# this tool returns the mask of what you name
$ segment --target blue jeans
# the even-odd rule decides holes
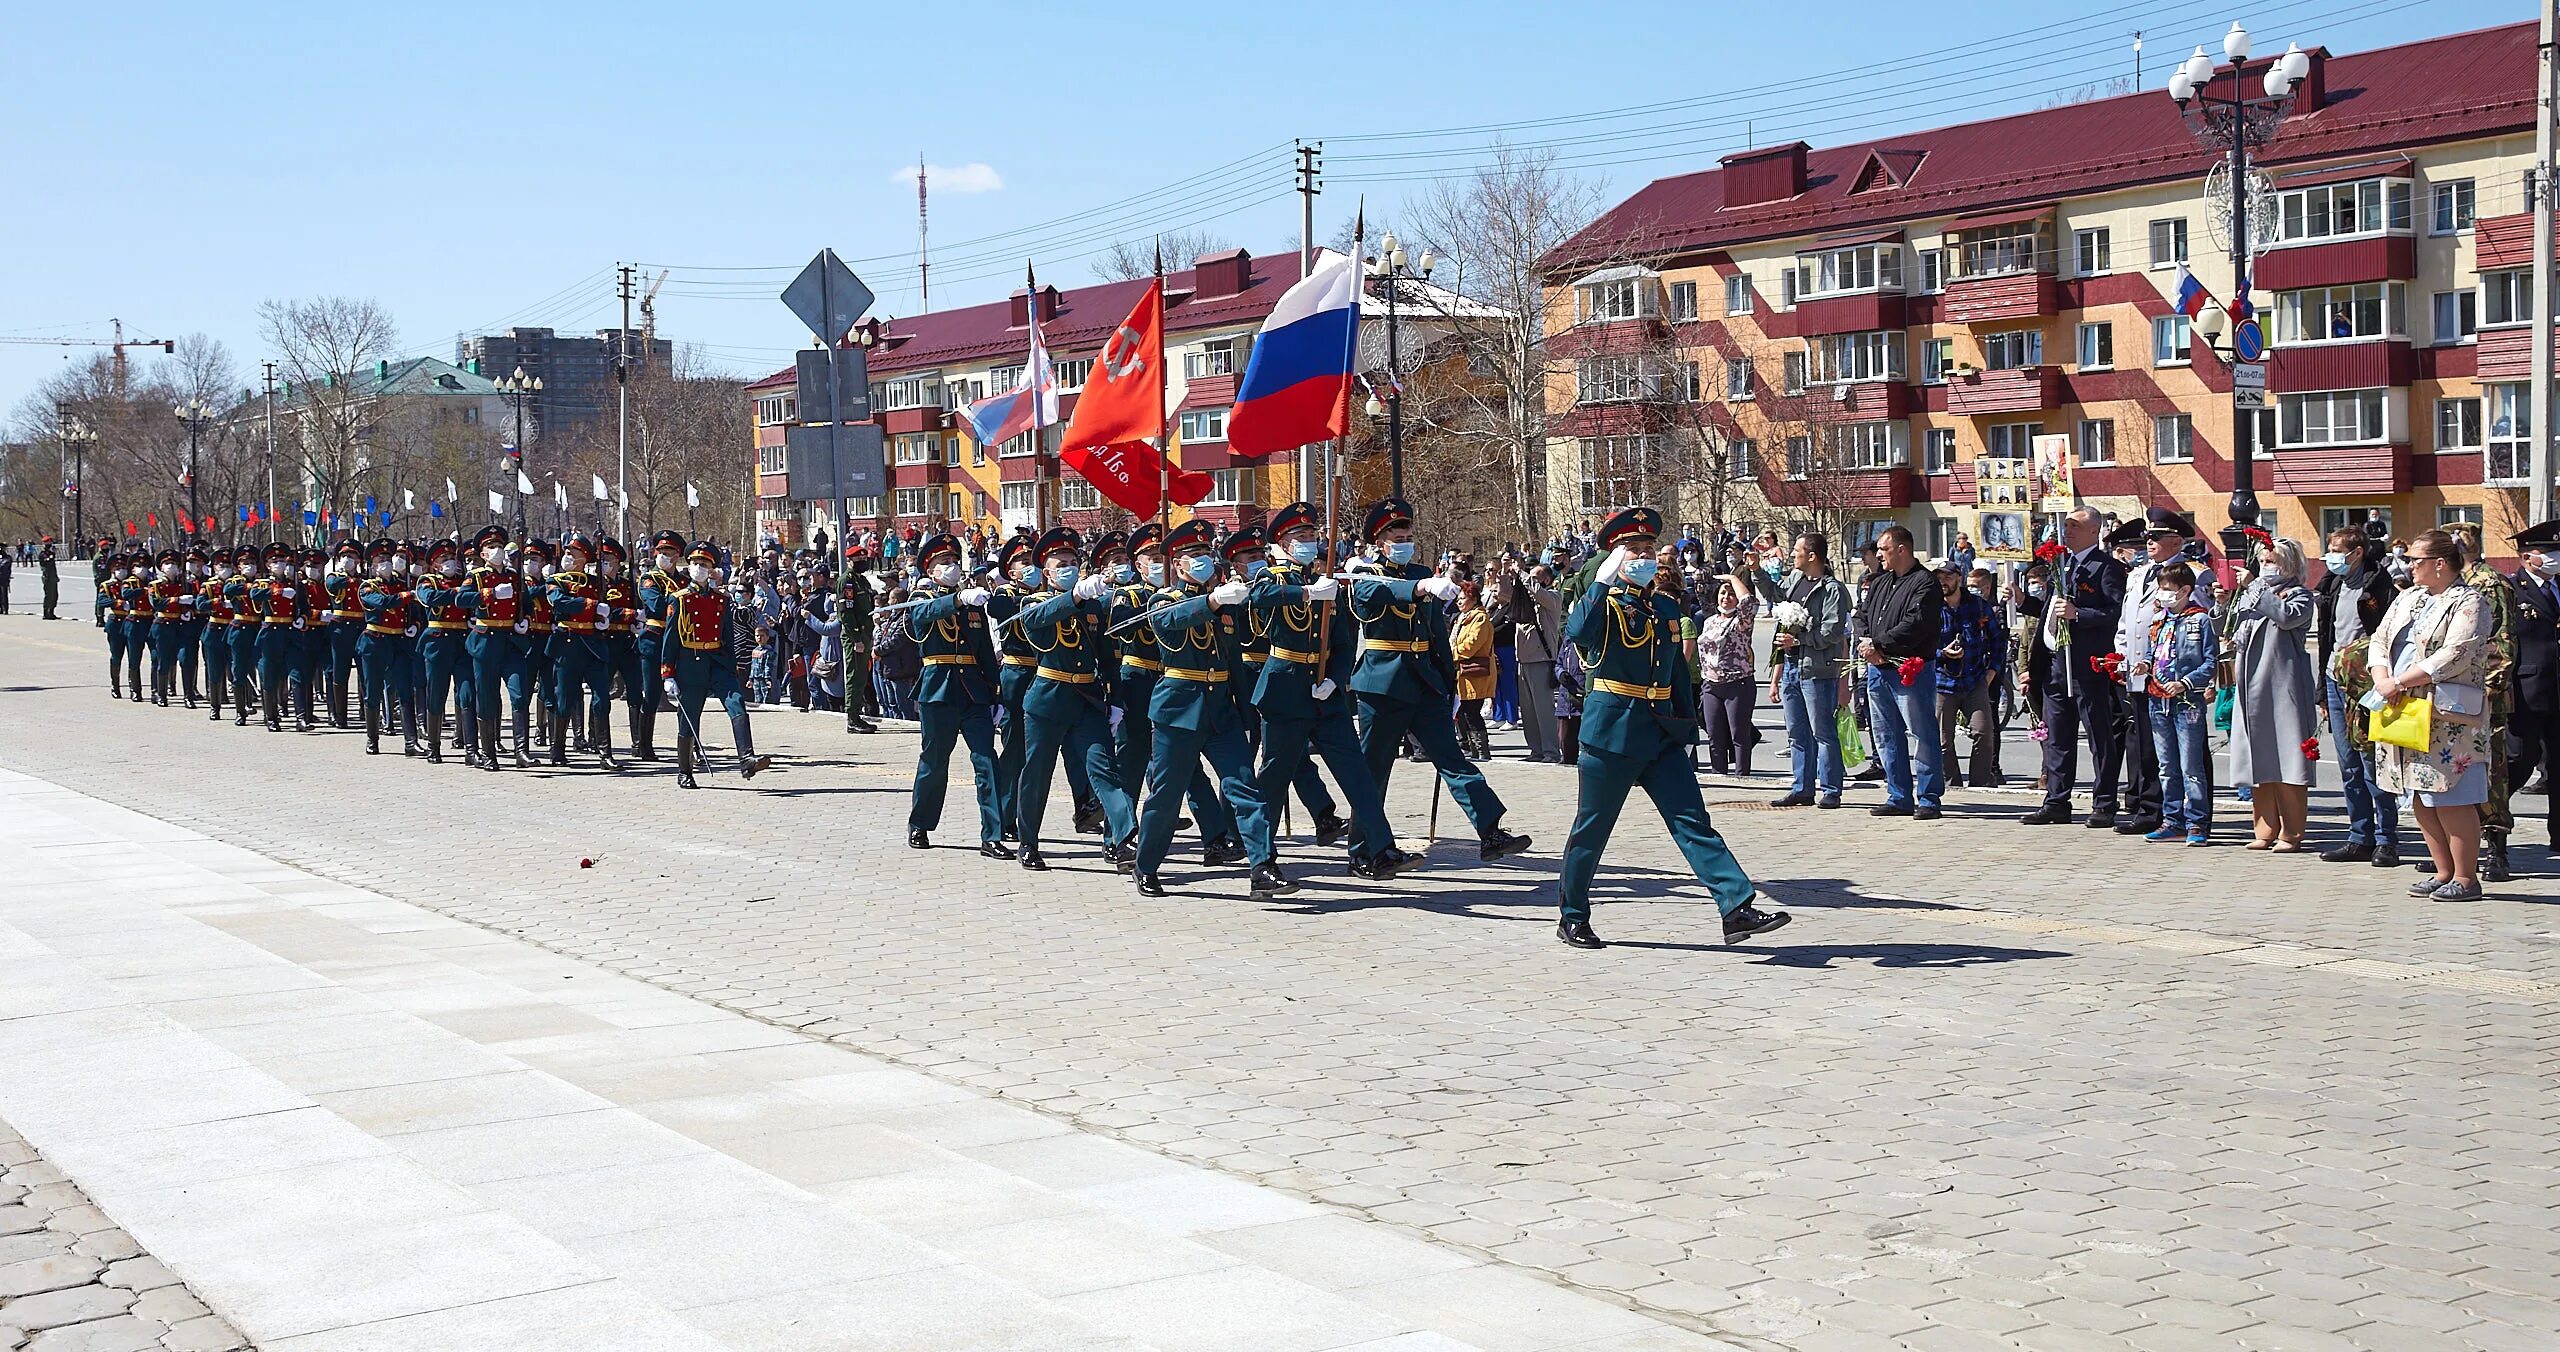
[[[1935,662],[1925,663],[1909,686],[1903,685],[1895,666],[1869,667],[1866,674],[1871,736],[1884,770],[1888,805],[1940,808],[1945,784],[1936,710]]]
[[[1781,700],[1788,735],[1792,777],[1791,790],[1795,795],[1837,797],[1842,793],[1845,771],[1837,728],[1838,676],[1807,677],[1800,661],[1786,664],[1782,669]]]
[[[2350,717],[2363,717],[2363,709],[2350,707],[2342,687],[2332,680],[2323,680],[2334,750],[2342,782],[2342,792],[2350,817],[2348,837],[2349,844],[2397,847],[2398,797],[2379,791],[2374,783],[2372,765],[2366,753],[2353,746],[2349,738]]]
[[[2164,828],[2182,828],[2190,837],[2208,834],[2211,824],[2211,786],[2207,731],[2210,720],[2209,704],[2201,697],[2170,698],[2156,695],[2149,701],[2150,731],[2159,765],[2162,788],[2161,822]]]

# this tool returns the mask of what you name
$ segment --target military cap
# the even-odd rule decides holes
[[[1038,538],[1035,554],[1037,560],[1044,562],[1054,553],[1063,550],[1072,555],[1081,555],[1083,546],[1080,534],[1070,526],[1061,525],[1049,529]]]
[[[187,559],[197,561],[205,561],[209,558],[207,545],[199,538],[190,544],[186,552]]]
[[[372,540],[366,549],[367,558],[376,560],[387,559],[402,548],[401,543],[387,537]]]
[[[2146,533],[2145,522],[2138,519],[2129,519],[2120,523],[2104,536],[2102,542],[2106,546],[2113,547],[2140,543]]]
[[[671,529],[662,529],[652,534],[650,538],[651,553],[655,553],[658,546],[665,545],[672,546],[675,551],[681,554],[686,551],[687,543],[683,535]]]
[[[227,546],[218,546],[210,553],[210,561],[222,564],[228,564],[233,559],[233,550]]]
[[[2560,546],[2560,517],[2533,525],[2511,536],[2515,544],[2537,547]]]
[[[1285,505],[1272,515],[1264,527],[1270,541],[1276,542],[1292,530],[1303,529],[1322,530],[1316,506],[1304,500]]]
[[[1658,539],[1661,531],[1662,521],[1660,513],[1650,507],[1636,506],[1621,509],[1605,519],[1596,536],[1597,548],[1612,549],[1634,539]]]
[[[718,566],[721,562],[721,557],[716,545],[706,540],[693,545],[687,556],[690,561],[706,562]]]
[[[555,556],[551,544],[539,538],[528,538],[523,542],[522,553],[527,558],[539,558],[547,562],[553,560]]]
[[[600,559],[607,557],[622,559],[627,557],[625,549],[618,540],[608,534],[597,538],[593,557]],[[583,537],[573,536],[572,540],[583,541]],[[564,547],[569,543],[564,541]]]
[[[2155,507],[2146,512],[2143,534],[2167,534],[2185,538],[2194,538],[2195,530],[2191,520],[2183,514],[2170,509]]]
[[[431,565],[444,558],[458,555],[461,547],[457,541],[449,537],[441,537],[432,541],[428,546],[426,553],[426,562]]]
[[[322,550],[315,546],[309,546],[300,551],[300,558],[303,563],[310,565],[326,563],[327,557]]]
[[[503,546],[509,542],[510,536],[506,527],[500,524],[492,523],[482,528],[474,534],[471,543],[474,549],[482,548],[493,542]]]
[[[1174,527],[1164,541],[1166,551],[1169,555],[1191,547],[1206,547],[1212,543],[1213,526],[1205,520],[1194,518]]]
[[[181,557],[178,550],[173,547],[164,547],[158,551],[153,561],[157,564],[170,564],[180,562]]]
[[[947,553],[957,558],[961,551],[961,544],[955,535],[944,532],[927,536],[920,544],[917,557],[919,565],[930,566],[938,556]]]
[[[1363,540],[1374,544],[1389,529],[1410,528],[1416,519],[1410,503],[1399,497],[1390,496],[1371,506],[1364,515]]]
[[[1029,534],[1016,534],[1004,541],[997,555],[997,561],[1000,567],[1009,571],[1018,560],[1034,553],[1036,542]]]
[[[271,542],[263,552],[262,557],[269,559],[293,557],[294,552],[291,546],[281,542]]]
[[[343,536],[336,543],[332,551],[332,556],[345,555],[363,558],[365,551],[364,546],[352,536]]]
[[[1246,526],[1231,532],[1223,543],[1220,551],[1223,558],[1231,562],[1260,555],[1267,544],[1262,529],[1256,526]]]
[[[563,535],[558,544],[559,553],[564,556],[570,549],[576,549],[585,557],[591,560],[598,557],[595,545],[583,532],[572,530]]]
[[[1112,557],[1126,557],[1129,552],[1127,533],[1115,530],[1105,532],[1094,541],[1090,551],[1092,559],[1098,563]]]
[[[1162,550],[1164,542],[1164,530],[1161,524],[1155,521],[1147,521],[1139,524],[1130,531],[1127,538],[1127,547],[1132,556],[1143,553],[1151,549]]]

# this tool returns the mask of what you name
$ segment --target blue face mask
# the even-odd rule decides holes
[[[1291,542],[1288,547],[1288,553],[1293,562],[1302,565],[1308,565],[1315,562],[1322,556],[1323,546],[1320,541],[1305,539]]]
[[[1266,560],[1259,558],[1249,558],[1243,562],[1243,573],[1247,581],[1257,579],[1269,568]]]
[[[1206,583],[1214,577],[1217,569],[1217,561],[1210,555],[1203,554],[1192,556],[1186,559],[1183,566],[1188,577],[1195,582]]]
[[[1659,565],[1657,560],[1647,558],[1628,561],[1623,567],[1622,574],[1624,580],[1638,587],[1649,585],[1657,574]]]
[[[1136,571],[1130,564],[1122,563],[1111,566],[1107,575],[1110,582],[1116,586],[1126,586],[1134,584],[1136,580]]]
[[[1072,564],[1048,567],[1046,575],[1049,585],[1054,589],[1062,591],[1072,589],[1078,581],[1081,575],[1080,567]]]
[[[1552,549],[1541,552],[1540,561],[1544,564],[1551,567],[1555,566],[1558,561],[1556,552]]]
[[[1386,554],[1389,561],[1399,565],[1409,564],[1415,556],[1415,545],[1411,540],[1390,542],[1386,548]]]

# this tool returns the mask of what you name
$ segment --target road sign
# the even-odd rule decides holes
[[[883,496],[886,492],[882,429],[876,424],[866,422],[836,425],[796,425],[786,428],[786,454],[790,496],[803,501],[830,501],[842,498]],[[835,480],[840,473],[844,481],[840,489]]]
[[[822,249],[781,294],[781,300],[829,348],[841,342],[875,298],[869,288],[829,249]]]
[[[2252,409],[2266,408],[2267,368],[2263,362],[2243,362],[2233,366],[2233,385],[2236,407]]]
[[[864,422],[872,416],[867,368],[867,353],[859,348],[842,348],[835,351],[837,381],[830,384],[828,351],[810,348],[797,353],[797,421],[809,423]],[[848,409],[840,418],[831,407],[831,388],[840,388]]]
[[[2232,340],[2234,352],[2242,362],[2251,363],[2259,362],[2264,356],[2266,348],[2262,328],[2254,317],[2242,321],[2234,327]]]

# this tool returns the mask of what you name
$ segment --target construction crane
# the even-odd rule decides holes
[[[655,322],[654,299],[668,278],[670,271],[662,270],[648,286],[639,303],[642,319],[643,342],[641,352],[641,361],[646,361],[654,346],[654,328]]]
[[[0,337],[0,343],[40,345],[108,347],[112,349],[112,374],[114,393],[121,398],[129,387],[126,349],[158,347],[166,354],[174,354],[174,341],[146,338],[126,339],[120,318],[112,322],[114,335],[112,339],[73,338]]]

